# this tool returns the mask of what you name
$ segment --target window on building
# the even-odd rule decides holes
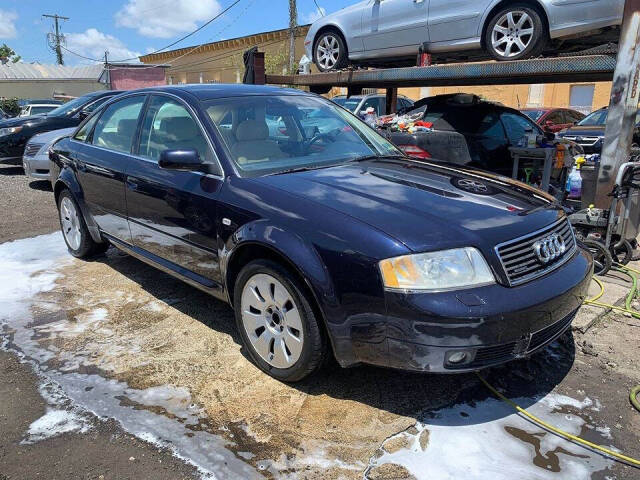
[[[168,83],[169,85],[173,85],[173,76],[169,76],[168,79]]]
[[[533,84],[529,86],[528,98],[527,103],[527,107],[539,107],[543,105],[544,101],[544,84]]]
[[[595,87],[592,83],[591,85],[572,85],[570,88],[570,108],[586,114],[590,113],[592,109]]]

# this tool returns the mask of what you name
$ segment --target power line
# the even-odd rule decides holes
[[[324,9],[321,8],[318,3],[317,0],[313,0],[316,7],[318,11],[323,17],[325,16],[325,12]]]
[[[193,31],[187,34],[166,46],[152,52],[145,54],[150,55],[162,52],[163,51],[192,36],[225,14],[235,6],[243,0],[235,0],[235,1],[215,16]],[[134,57],[125,59],[115,60],[116,63],[121,62],[137,59],[139,57]]]

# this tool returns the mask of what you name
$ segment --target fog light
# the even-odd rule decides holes
[[[448,362],[452,364],[458,364],[464,362],[467,358],[467,353],[465,352],[455,352],[451,354],[450,354],[448,358]]]

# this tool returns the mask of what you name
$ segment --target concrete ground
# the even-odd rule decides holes
[[[439,376],[411,374],[367,367],[344,370],[334,367],[305,382],[292,386],[279,383],[254,368],[241,349],[231,308],[113,249],[93,262],[80,262],[67,255],[57,230],[57,219],[52,197],[42,184],[31,185],[14,167],[0,166],[0,284],[6,285],[0,299],[0,423],[0,479],[61,478],[332,478],[405,479],[418,478],[639,479],[640,471],[574,445],[527,422],[490,394],[474,375]],[[561,428],[639,459],[640,455],[640,414],[629,405],[628,392],[640,379],[637,363],[640,320],[583,306],[571,332],[534,357],[483,372],[484,377],[525,408]],[[604,303],[620,302],[630,286],[622,276],[607,277]]]

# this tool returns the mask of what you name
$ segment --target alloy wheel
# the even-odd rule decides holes
[[[322,68],[322,69],[329,70],[335,67],[340,57],[340,46],[337,38],[332,35],[325,35],[318,43],[316,50],[316,57],[317,61]]]
[[[243,289],[241,299],[241,316],[244,329],[253,348],[264,361],[275,368],[284,369],[292,367],[300,358],[303,347],[304,337],[301,314],[292,296],[285,286],[277,279],[270,275],[261,273],[253,276],[247,281]]]
[[[506,13],[505,15],[501,16],[493,28],[491,38],[493,49],[500,55],[505,58],[510,58],[522,54],[531,44],[534,40],[534,22],[530,15],[524,11],[515,10]]]
[[[75,205],[71,199],[65,196],[60,203],[60,217],[62,226],[63,234],[69,246],[73,250],[77,250],[80,248],[81,240],[80,219]]]

